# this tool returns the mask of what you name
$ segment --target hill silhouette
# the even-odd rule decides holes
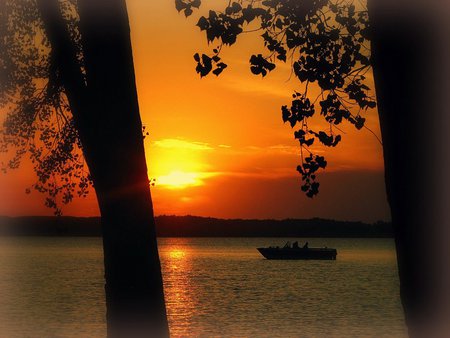
[[[164,216],[156,216],[156,228],[158,237],[343,237],[384,238],[393,236],[392,228],[390,223],[381,221],[371,224],[360,222],[337,221],[317,218],[309,219],[289,219],[279,220],[267,219],[263,220],[251,219],[220,219],[207,217],[189,216]],[[32,216],[30,217],[0,217],[0,235],[9,236],[101,236],[100,220],[98,217],[58,217]]]

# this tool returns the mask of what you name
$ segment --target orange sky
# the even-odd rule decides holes
[[[196,74],[193,53],[210,51],[203,35],[195,25],[198,15],[187,19],[177,13],[173,1],[135,1],[128,1],[139,98],[142,119],[150,134],[146,139],[149,176],[156,179],[156,186],[152,188],[155,214],[188,214],[234,218],[255,218],[320,217],[372,221],[390,218],[384,191],[382,149],[376,138],[366,130],[357,131],[350,125],[343,125],[343,142],[335,149],[317,149],[317,153],[324,151],[330,166],[320,175],[321,191],[313,200],[306,198],[300,190],[301,180],[295,169],[299,160],[299,148],[290,127],[282,123],[280,106],[289,103],[292,90],[302,88],[294,78],[289,80],[290,68],[281,65],[264,79],[251,75],[248,63],[251,54],[263,50],[261,39],[255,34],[240,35],[237,45],[223,51],[223,59],[229,66],[218,79],[212,75],[202,79]],[[1,198],[0,214],[48,214],[52,212],[43,207],[43,197],[36,192],[26,196],[24,191],[36,178],[25,168],[0,176]],[[94,193],[86,199],[76,201],[62,210],[67,215],[98,215]],[[367,113],[367,126],[380,135],[376,111]],[[207,1],[203,10],[209,8],[223,0]]]

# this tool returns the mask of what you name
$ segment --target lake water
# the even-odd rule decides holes
[[[161,238],[159,242],[171,336],[176,337],[406,337],[398,292],[398,281],[393,240],[387,239],[308,239],[310,246],[325,246],[338,248],[337,261],[271,261],[263,259],[255,248],[259,246],[284,245],[284,239],[266,238]],[[100,238],[0,238],[0,337],[104,337],[106,331],[103,286],[103,267],[101,242]]]

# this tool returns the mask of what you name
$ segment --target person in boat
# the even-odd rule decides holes
[[[297,249],[299,248],[298,241],[295,241],[292,246],[292,248]]]
[[[308,242],[306,242],[303,247],[304,249],[308,249]]]

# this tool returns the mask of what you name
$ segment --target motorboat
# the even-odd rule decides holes
[[[283,247],[261,247],[256,249],[267,259],[272,260],[336,260],[337,250],[333,248],[329,248],[325,247],[319,248],[308,247],[308,243],[301,247],[298,246],[298,242],[296,242],[291,246],[289,242]]]

